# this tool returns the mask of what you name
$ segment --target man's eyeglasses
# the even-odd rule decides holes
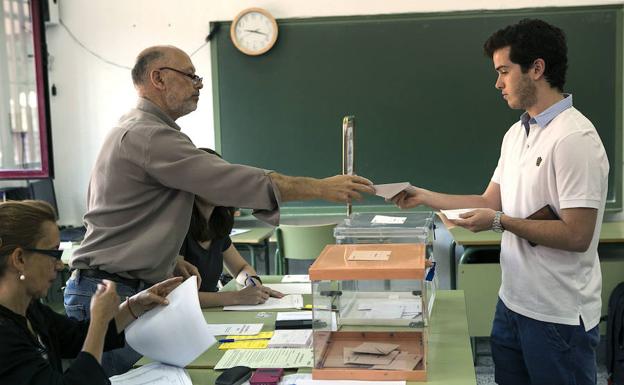
[[[191,79],[193,86],[197,86],[203,83],[203,78],[198,76],[198,75],[187,73],[174,68],[168,67],[162,67],[158,69],[161,70],[165,70],[163,69],[171,70],[178,73],[183,75]]]
[[[60,261],[63,254],[63,250],[53,249],[52,250],[48,249],[24,248],[26,249],[23,250],[27,251],[43,254],[54,258]]]

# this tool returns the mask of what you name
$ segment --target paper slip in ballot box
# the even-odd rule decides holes
[[[428,297],[426,279],[426,243],[389,244],[346,244],[326,246],[309,270],[312,287],[313,309],[313,344],[314,364],[313,379],[339,380],[343,379],[362,380],[426,380],[427,334],[429,315],[425,304]],[[331,331],[332,313],[335,313],[337,330]],[[388,282],[401,281],[400,285],[379,285],[378,281]]]

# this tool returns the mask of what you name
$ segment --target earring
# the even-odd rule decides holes
[[[23,273],[19,275],[19,280],[23,281],[27,278],[26,277]]]

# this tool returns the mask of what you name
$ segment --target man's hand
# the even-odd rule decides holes
[[[484,208],[480,208],[466,213],[460,214],[461,219],[450,221],[457,225],[463,227],[473,232],[478,232],[486,230],[491,230],[496,211],[491,209]]]
[[[176,265],[174,269],[174,276],[180,276],[185,280],[193,275],[197,277],[197,281],[198,289],[201,285],[201,277],[199,272],[197,268],[192,264],[186,261],[182,255],[177,257]]]
[[[343,175],[336,175],[336,176],[325,178],[320,180],[320,195],[322,199],[334,202],[349,202],[354,199],[361,200],[362,198],[360,192],[374,194],[375,191],[370,180],[359,176]]]
[[[411,185],[408,189],[401,192],[390,199],[390,201],[400,208],[402,209],[413,208],[418,206],[424,204],[424,195],[426,190]]]

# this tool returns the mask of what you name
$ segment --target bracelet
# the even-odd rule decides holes
[[[133,311],[131,308],[130,303],[130,298],[131,297],[127,296],[125,301],[128,309],[130,313],[134,318],[135,320],[139,318],[138,317]]]
[[[251,276],[249,276],[250,280],[252,278],[257,280],[262,286],[263,284],[263,283],[259,276],[255,275]]]

